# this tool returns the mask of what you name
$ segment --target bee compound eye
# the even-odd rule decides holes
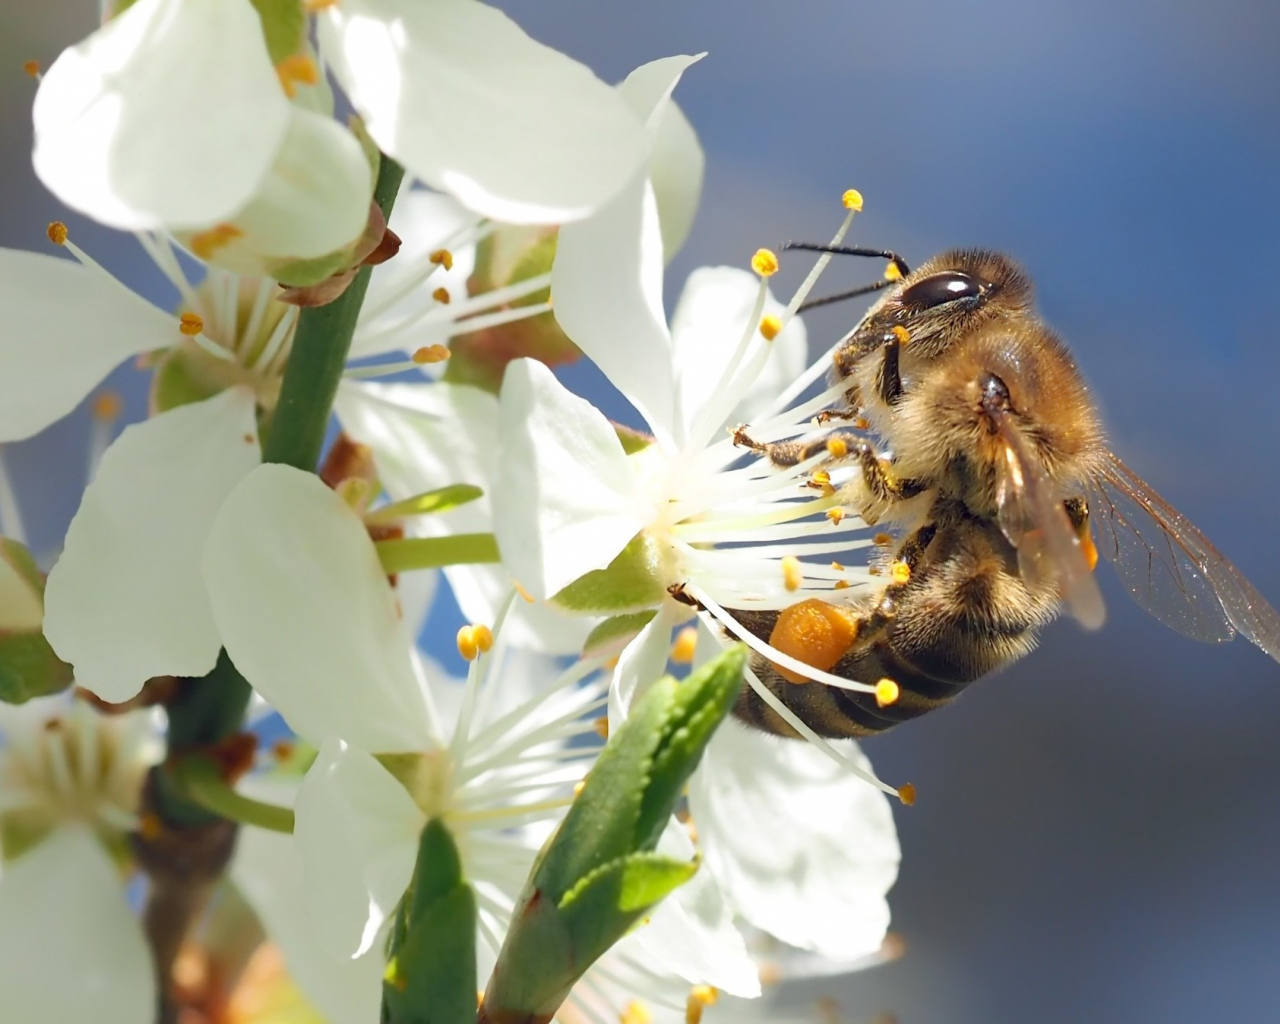
[[[979,298],[983,294],[984,284],[969,274],[957,271],[946,271],[930,275],[906,288],[898,298],[902,305],[914,310],[930,309],[953,301]]]

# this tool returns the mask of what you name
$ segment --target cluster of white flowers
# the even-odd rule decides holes
[[[148,303],[76,245],[64,223],[50,225],[49,241],[70,255],[0,250],[0,442],[20,442],[74,410],[116,365],[136,355],[152,375],[150,417],[98,442],[92,478],[41,592],[0,556],[0,676],[10,630],[36,628],[74,672],[78,692],[0,708],[0,1021],[147,1021],[158,998],[129,847],[159,827],[142,796],[148,769],[164,760],[164,693],[197,685],[225,656],[293,735],[247,774],[228,773],[245,805],[292,809],[292,838],[246,823],[203,932],[212,951],[220,915],[258,920],[319,1020],[356,1024],[378,1019],[389,933],[428,818],[447,823],[478,901],[477,958],[483,987],[539,849],[564,814],[609,733],[662,672],[711,658],[734,625],[722,608],[772,608],[874,580],[829,558],[870,544],[859,521],[797,483],[809,465],[785,473],[744,461],[723,428],[748,419],[765,440],[802,434],[831,394],[794,404],[830,362],[806,366],[807,335],[796,313],[820,266],[786,305],[771,296],[764,273],[720,267],[693,272],[668,326],[662,300],[664,266],[689,233],[703,177],[702,150],[671,93],[697,56],[656,59],[613,88],[477,0],[140,0],[108,4],[103,27],[63,53],[41,77],[34,104],[36,172],[69,209],[134,235],[176,292],[172,310]],[[701,869],[585,974],[556,1018],[562,1022],[746,1020],[771,971],[756,947],[761,936],[816,958],[818,974],[857,969],[882,956],[899,853],[887,792],[853,743],[779,741],[727,720],[714,735],[658,848]],[[401,248],[371,274],[333,411],[366,467],[329,479],[262,459],[309,289],[347,284],[385,240],[375,195],[380,152],[407,171],[389,222]],[[468,622],[457,639],[470,671],[459,681],[416,648],[438,589],[432,569],[389,573],[375,538],[493,535],[500,558],[443,559],[445,581]],[[643,415],[649,434],[626,432],[562,385],[511,329],[551,317],[561,331]],[[490,337],[500,390],[444,372],[453,339]],[[480,488],[475,500],[426,515],[418,498],[457,483]],[[0,468],[0,536],[22,541],[16,502]],[[552,236],[555,262],[509,271]],[[334,83],[358,115],[347,125],[334,118]]]

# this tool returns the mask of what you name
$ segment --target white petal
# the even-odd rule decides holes
[[[416,536],[444,536],[458,533],[493,532],[492,493],[497,475],[494,454],[498,447],[498,398],[477,388],[440,382],[431,384],[364,384],[348,382],[340,389],[335,409],[345,432],[374,449],[379,479],[392,499],[401,499],[452,483],[472,483],[486,491],[483,497],[456,510],[412,519],[405,525]],[[503,629],[511,645],[553,653],[578,652],[593,623],[591,619],[561,613],[548,604],[538,603],[510,619]],[[510,571],[503,565],[465,565],[446,568],[445,574],[464,615],[472,622],[491,624],[514,586]]]
[[[506,371],[501,394],[499,471],[494,490],[495,528],[504,560],[524,586],[537,598],[549,597],[586,572],[605,567],[640,530],[652,514],[640,492],[635,473],[612,426],[591,404],[567,391],[545,365],[530,359],[513,360]]]
[[[382,950],[375,948],[357,959],[332,955],[323,947],[307,916],[307,899],[303,868],[293,837],[257,828],[242,828],[239,835],[229,876],[257,913],[271,939],[280,946],[290,974],[307,998],[332,1024],[366,1024],[377,1017],[380,1002],[383,965]],[[239,787],[255,798],[283,805],[293,803],[293,787],[267,783],[252,777]]]
[[[96,1024],[136,1024],[154,1017],[155,988],[151,958],[139,923],[126,900],[124,883],[92,833],[73,826],[61,829],[7,867],[0,885],[0,1021],[7,1023],[92,1021]]]
[[[226,218],[245,205],[272,162],[289,118],[289,106],[268,56],[259,17],[249,0],[141,0],[80,44],[65,51],[45,73],[34,102],[35,168],[43,183],[67,205],[117,228],[202,227]]]
[[[345,0],[320,21],[321,48],[379,146],[431,186],[453,194],[468,208],[508,223],[558,223],[584,217],[616,193],[645,156],[641,127],[613,91],[582,65],[534,41],[500,11],[474,0]]]
[[[373,752],[420,751],[431,736],[429,715],[410,660],[411,641],[364,524],[345,502],[314,475],[286,466],[262,465],[226,499],[209,533],[202,566],[214,617],[229,655],[253,686],[281,713],[293,730],[315,744],[336,736]]]
[[[672,335],[683,422],[690,427],[703,406],[728,383],[723,377],[747,329],[758,331],[758,324],[747,324],[758,294],[759,279],[746,270],[730,267],[706,267],[695,270],[689,277],[672,319]],[[761,375],[727,420],[738,424],[804,371],[807,347],[803,322],[796,318],[770,344],[770,356]],[[763,315],[780,315],[785,307],[770,295],[766,299]],[[757,335],[752,344],[767,343]]]
[[[705,157],[694,128],[674,101],[669,101],[661,116],[652,145],[649,168],[650,179],[655,193],[663,242],[665,259],[669,262],[683,245],[691,230],[702,191],[705,168]]]
[[[294,841],[303,866],[303,882],[311,925],[330,955],[355,958],[369,950],[410,882],[415,862],[418,837],[426,819],[403,786],[366,752],[331,739],[322,746],[298,793]]]
[[[181,340],[175,319],[107,277],[69,260],[9,249],[0,249],[0,303],[5,313],[5,340],[0,346],[0,443],[28,437],[70,412],[116,365],[133,355],[170,346]]]
[[[855,958],[879,949],[890,919],[885,896],[896,878],[900,852],[889,805],[883,793],[853,777],[806,742],[770,737],[727,719],[716,731],[690,783],[689,804],[708,868],[716,875],[743,918],[787,943],[834,958]],[[866,767],[865,758],[850,744],[846,748]]]
[[[646,138],[650,151],[648,170],[656,197],[666,261],[670,259],[683,242],[692,224],[701,190],[704,167],[704,157],[693,128],[671,99],[671,94],[686,69],[706,54],[693,56],[680,55],[656,60],[636,68],[617,88],[633,112],[646,125]]]
[[[312,260],[347,249],[362,235],[368,220],[372,190],[371,168],[362,148],[352,133],[330,117],[294,108],[275,162],[248,204],[228,219],[242,234],[216,249],[209,260],[224,268],[246,274],[261,274],[294,260]]]
[[[77,682],[111,702],[123,701],[136,694],[144,681],[154,675],[202,676],[214,667],[221,644],[200,573],[200,556],[211,525],[223,499],[260,461],[253,395],[245,388],[232,388],[206,401],[180,407],[128,428],[107,451],[68,531],[63,553],[48,577],[45,599],[47,637],[58,655],[75,667]]]
[[[635,700],[665,673],[671,644],[671,633],[676,624],[687,616],[688,608],[673,600],[664,600],[655,617],[628,643],[619,656],[610,684],[608,710],[610,730],[616,730],[625,721]]]
[[[674,416],[671,341],[662,304],[663,246],[653,188],[642,169],[611,202],[586,221],[561,227],[551,281],[555,316],[562,329],[642,415],[659,441],[667,445],[674,440]]]
[[[757,997],[761,991],[757,966],[748,953],[744,939],[733,923],[733,910],[713,873],[702,865],[693,877],[659,905],[646,923],[634,933],[636,941],[649,959],[694,985],[711,985],[729,994],[746,997]],[[673,819],[659,840],[658,852],[682,860],[691,860],[695,852],[683,825]]]
[[[442,287],[453,297],[467,296],[467,282],[475,266],[475,247],[471,244],[449,246],[453,267],[436,266],[426,283],[406,289],[406,285],[418,279],[427,256],[461,236],[466,237],[479,219],[446,194],[408,187],[400,192],[389,223],[402,241],[397,257],[375,267],[350,352],[351,359],[369,356],[404,346],[405,335],[386,333],[397,325],[410,323],[440,305],[431,292]],[[452,330],[451,320],[414,328],[411,336],[415,346],[445,341]]]

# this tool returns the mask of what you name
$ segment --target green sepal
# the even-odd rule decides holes
[[[631,455],[644,450],[654,442],[653,436],[618,423],[611,423],[626,455]]]
[[[65,690],[72,683],[72,669],[56,655],[42,633],[32,632],[0,637],[0,701],[11,704],[21,704],[33,698],[51,695]]]
[[[20,542],[0,536],[0,557],[16,577],[13,596],[18,599],[19,608],[0,608],[0,701],[19,705],[35,697],[45,696],[65,690],[72,681],[72,668],[59,659],[40,630],[43,611],[44,577],[30,552]],[[6,611],[17,615],[6,622]]]
[[[354,250],[360,239],[358,239],[351,244],[323,255],[306,259],[287,259],[274,262],[268,269],[269,275],[282,285],[299,288],[319,284],[335,274],[348,269],[352,263]]]
[[[584,657],[598,657],[617,652],[646,627],[656,614],[656,610],[650,610],[614,616],[605,620],[592,629],[584,643],[582,653]]]
[[[384,976],[382,1024],[474,1024],[476,1011],[476,901],[473,889],[464,881],[461,861],[453,838],[439,818],[430,820],[421,834],[414,880],[399,909],[392,940],[392,953]]]
[[[306,13],[300,0],[249,0],[259,15],[269,56],[273,65],[277,65],[300,50],[305,40],[307,21]]]
[[[551,598],[552,602],[566,611],[581,614],[618,614],[656,607],[667,596],[657,546],[645,534],[637,534],[605,569],[591,571],[569,584]]]

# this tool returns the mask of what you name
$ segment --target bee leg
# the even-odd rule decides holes
[[[903,386],[900,369],[901,336],[890,331],[893,340],[886,340],[884,347],[884,356],[881,366],[878,382],[878,389],[880,396],[887,405],[896,405],[903,395]]]

